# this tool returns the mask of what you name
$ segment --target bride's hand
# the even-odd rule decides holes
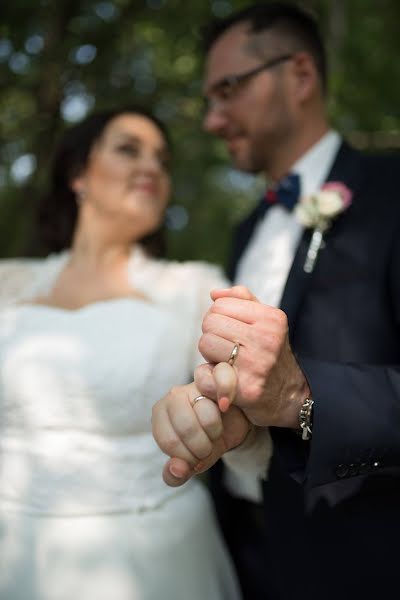
[[[208,376],[212,378],[216,401],[225,399],[225,411],[223,415],[214,401],[207,397],[202,396],[198,401],[192,402],[201,394],[194,383],[184,386],[175,387],[153,407],[152,425],[154,438],[162,451],[171,457],[164,467],[163,478],[168,485],[179,486],[186,482],[192,475],[206,471],[226,452],[242,443],[252,427],[240,409],[231,405],[234,395],[236,383],[236,376],[233,368],[226,363],[215,366],[207,365]]]

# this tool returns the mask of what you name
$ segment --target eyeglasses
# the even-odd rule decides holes
[[[275,58],[263,63],[257,67],[246,72],[236,75],[229,75],[221,79],[214,84],[211,89],[211,92],[214,98],[207,98],[208,109],[212,108],[220,102],[228,100],[234,96],[243,83],[249,80],[263,71],[274,67],[281,63],[293,58],[293,54],[287,54]]]

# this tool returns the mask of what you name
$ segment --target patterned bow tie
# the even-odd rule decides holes
[[[286,207],[288,211],[292,211],[292,210],[297,202],[300,194],[300,178],[298,174],[289,174],[279,182],[279,184],[275,187],[270,188],[265,195],[265,202],[270,205],[278,203]]]

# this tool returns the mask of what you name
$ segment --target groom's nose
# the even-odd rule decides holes
[[[223,137],[229,122],[226,112],[223,107],[217,99],[214,99],[209,101],[203,121],[203,127],[207,132],[218,136]]]

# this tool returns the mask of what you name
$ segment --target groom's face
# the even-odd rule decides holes
[[[235,167],[243,171],[255,173],[262,172],[269,174],[275,160],[275,153],[290,140],[295,123],[295,115],[291,101],[289,68],[292,54],[272,45],[262,58],[251,47],[253,36],[248,34],[247,24],[239,24],[230,28],[219,37],[211,48],[207,57],[204,87],[204,94],[208,103],[204,126],[207,131],[223,139]],[[272,67],[266,67],[247,77],[242,76],[276,59],[283,59]]]

